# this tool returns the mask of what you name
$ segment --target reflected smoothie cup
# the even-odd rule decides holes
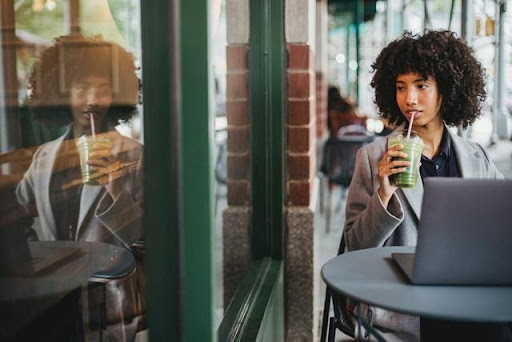
[[[415,186],[417,182],[419,170],[419,163],[424,148],[424,144],[421,138],[414,132],[409,133],[411,134],[407,138],[407,130],[394,132],[388,139],[388,149],[400,144],[403,145],[402,153],[403,152],[407,154],[407,158],[394,158],[394,160],[402,160],[409,161],[410,165],[406,167],[405,171],[401,173],[390,175],[389,177],[391,184],[403,188],[411,188]]]
[[[88,162],[89,160],[103,156],[107,156],[111,154],[112,143],[109,139],[99,136],[86,136],[84,135],[78,139],[77,146],[79,153],[82,180],[84,184],[93,185],[103,185],[108,183],[108,176],[103,173],[92,171]]]

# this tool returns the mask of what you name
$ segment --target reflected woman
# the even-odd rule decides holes
[[[106,311],[107,329],[103,334],[105,338],[124,335],[130,340],[135,339],[135,332],[143,327],[142,264],[134,244],[143,238],[142,220],[143,210],[143,192],[142,147],[140,143],[117,132],[115,128],[119,123],[128,122],[136,112],[139,101],[139,80],[136,74],[132,55],[116,44],[105,41],[99,37],[87,38],[77,34],[58,37],[54,45],[45,50],[34,67],[31,77],[31,92],[28,104],[38,120],[52,127],[58,127],[62,135],[56,139],[41,145],[35,153],[31,164],[16,190],[18,201],[29,216],[34,218],[33,228],[39,240],[58,240],[99,241],[124,247],[134,252],[138,261],[136,274],[121,282],[107,284]],[[81,157],[77,143],[82,140],[88,141],[88,161]],[[96,141],[104,141],[103,148],[95,150]]]

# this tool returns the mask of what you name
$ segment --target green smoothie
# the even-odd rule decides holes
[[[388,148],[401,144],[403,145],[402,151],[407,154],[407,158],[396,158],[396,160],[402,160],[409,161],[410,165],[406,167],[404,172],[389,176],[390,182],[394,185],[403,188],[411,188],[415,186],[418,178],[419,168],[418,166],[424,146],[423,142],[419,136],[412,132],[408,138],[407,135],[407,130],[402,132],[395,133],[388,139]]]
[[[82,180],[84,184],[93,185],[105,185],[108,181],[108,175],[98,172],[93,172],[88,163],[89,160],[100,157],[103,155],[107,156],[111,154],[112,142],[104,137],[97,137],[87,136],[83,135],[78,141],[77,146],[79,152]]]

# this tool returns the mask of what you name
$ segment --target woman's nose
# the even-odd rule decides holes
[[[96,90],[94,89],[89,89],[87,93],[87,98],[86,98],[88,106],[89,105],[93,105],[98,103],[98,98],[99,98]]]
[[[412,88],[407,91],[406,104],[409,105],[416,105],[417,103],[417,93],[415,89],[413,88]]]

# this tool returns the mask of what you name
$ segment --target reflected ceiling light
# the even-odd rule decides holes
[[[356,70],[358,66],[358,63],[355,61],[350,61],[349,66],[350,69],[352,70]]]
[[[341,53],[340,53],[338,54],[337,54],[335,58],[338,63],[341,64],[345,63],[346,59],[345,55]]]

